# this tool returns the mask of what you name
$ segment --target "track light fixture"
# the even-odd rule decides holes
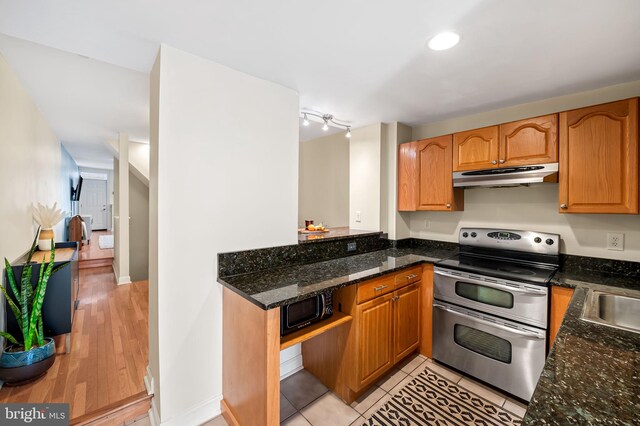
[[[323,121],[322,130],[326,132],[329,128],[329,123],[334,127],[340,127],[346,129],[345,138],[351,138],[351,126],[340,121],[336,119],[333,115],[329,114],[324,114],[318,113],[311,111],[300,112],[303,119],[302,123],[305,127],[309,125],[309,121],[308,116],[316,117]]]

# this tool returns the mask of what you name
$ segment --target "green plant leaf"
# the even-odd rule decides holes
[[[35,236],[28,254],[27,262],[25,263],[30,264],[37,245],[38,237],[42,226],[38,226]]]
[[[38,346],[40,347],[44,345],[44,337],[43,326],[42,315],[40,314],[37,320],[37,330],[36,337],[38,342]]]
[[[2,284],[0,284],[0,288],[4,295],[11,309],[20,329],[22,329],[22,319],[21,312],[20,310],[12,299],[8,294],[5,288]]]
[[[11,288],[16,299],[17,300],[19,300],[20,294],[18,290],[15,278],[11,264],[9,262],[6,257],[4,259],[5,263],[5,267],[7,274],[8,281]]]
[[[29,296],[32,291],[32,285],[30,281],[32,265],[24,265],[21,283],[20,303],[21,307],[22,324],[23,342],[25,344],[25,348],[30,348],[30,339],[28,342],[29,330],[29,323],[30,309]],[[29,279],[27,282],[25,279],[25,272]],[[40,276],[42,275],[43,264],[41,267]]]
[[[11,343],[19,345],[19,342],[10,334],[6,332],[0,331],[0,336],[4,337],[6,339]]]
[[[25,347],[30,349],[36,329],[38,317],[40,317],[47,285],[53,269],[55,261],[55,251],[53,239],[51,241],[51,251],[50,260],[42,277],[39,281],[36,290],[28,326],[29,331],[25,341]]]

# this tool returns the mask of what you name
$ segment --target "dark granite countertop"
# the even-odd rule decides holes
[[[332,228],[327,228],[329,232],[318,234],[310,234],[298,232],[298,243],[303,244],[317,242],[323,242],[329,240],[349,239],[355,237],[369,236],[376,235],[381,235],[382,231],[369,231],[353,229],[346,227],[336,227]]]
[[[409,249],[388,249],[313,263],[286,267],[253,273],[231,276],[219,277],[217,281],[263,309],[270,309],[315,295],[322,292],[339,288],[410,266],[425,262],[434,263],[454,254],[457,250],[418,248]]]
[[[588,282],[586,286],[578,285],[545,366],[523,421],[523,425],[584,425],[588,424],[609,425],[640,425],[640,334],[588,322],[580,320],[586,296],[592,284]],[[610,291],[640,295],[638,291],[609,288]],[[565,279],[574,281],[573,277]]]
[[[640,290],[640,278],[633,276],[588,270],[570,271],[561,271],[555,274],[551,281],[551,284],[563,287],[576,288],[581,287],[597,289],[601,289],[604,287],[614,287],[624,289]]]

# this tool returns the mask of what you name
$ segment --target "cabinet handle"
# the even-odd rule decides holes
[[[497,161],[496,160],[492,160],[492,164],[495,165],[497,164]]]
[[[376,287],[375,286],[374,291],[380,291],[388,287],[386,286],[388,285],[382,285],[378,287]]]
[[[417,277],[417,275],[415,274],[411,274],[405,277],[407,278],[405,279],[409,280]]]
[[[451,204],[449,203],[447,203],[446,206],[447,208],[451,208]]]
[[[567,209],[567,205],[563,203],[563,204],[560,205],[560,208],[563,209]]]
[[[399,296],[396,296],[391,299],[393,301],[397,301],[399,298]]]
[[[500,164],[506,163],[505,162],[505,160],[503,159],[501,159],[499,160]]]

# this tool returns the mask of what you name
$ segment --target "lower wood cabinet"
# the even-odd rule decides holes
[[[355,360],[354,370],[355,374],[351,375],[348,385],[353,392],[357,393],[374,382],[394,365],[419,347],[421,338],[420,329],[420,281],[399,288],[392,292],[356,306],[354,318],[355,334],[351,336],[352,340],[349,357]]]
[[[400,360],[415,350],[420,345],[420,291],[419,284],[414,284],[397,291],[393,301],[395,300],[395,304],[393,307],[394,314],[393,321],[394,328],[392,333],[395,338],[393,355],[395,360]]]
[[[574,292],[574,289],[555,286],[551,286],[551,303],[549,327],[549,349],[553,346],[554,341],[565,315]]]
[[[433,265],[423,265],[404,269],[334,291],[333,296],[334,309],[352,317],[352,321],[347,325],[335,328],[303,343],[302,348],[304,368],[320,380],[344,401],[349,404],[358,398],[374,383],[400,361],[419,349],[423,354],[422,345],[425,335],[423,331],[424,323],[422,280],[425,276],[423,271],[433,272]],[[431,348],[429,331],[429,353]]]
[[[359,388],[361,384],[365,384],[378,377],[380,373],[385,371],[392,365],[394,357],[392,345],[393,341],[394,301],[395,296],[391,293],[377,298],[359,305],[356,310],[358,351],[357,362],[357,383],[355,387]]]

